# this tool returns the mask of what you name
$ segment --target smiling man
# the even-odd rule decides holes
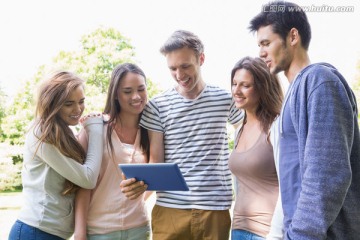
[[[234,125],[242,119],[242,112],[236,108],[229,92],[214,86],[207,85],[201,76],[201,67],[205,61],[204,47],[199,38],[191,32],[181,30],[173,33],[160,50],[166,58],[168,67],[172,76],[176,83],[175,87],[152,99],[144,110],[140,125],[149,130],[150,146],[150,162],[177,163],[191,191],[183,192],[157,192],[157,200],[152,212],[152,231],[154,240],[179,239],[200,240],[204,239],[215,240],[229,239],[230,221],[229,211],[232,201],[232,178],[228,166],[228,142],[226,125],[228,121]]]

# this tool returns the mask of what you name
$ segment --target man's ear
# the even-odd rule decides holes
[[[288,36],[290,41],[290,45],[293,46],[294,46],[299,43],[301,42],[301,40],[298,30],[296,28],[292,28],[289,33]]]
[[[200,65],[201,67],[204,62],[205,58],[205,54],[203,53],[201,53],[199,57],[199,58]]]

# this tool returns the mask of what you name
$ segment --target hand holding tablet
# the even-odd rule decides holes
[[[127,179],[134,178],[138,181],[144,181],[148,186],[147,190],[160,191],[188,191],[189,189],[176,163],[153,163],[151,164],[119,164],[119,167],[125,175]]]

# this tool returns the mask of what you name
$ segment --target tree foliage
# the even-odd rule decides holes
[[[34,117],[35,105],[35,96],[34,89],[37,89],[40,82],[48,73],[61,69],[74,72],[86,80],[86,113],[102,111],[105,104],[105,100],[110,77],[113,69],[116,65],[126,62],[130,62],[135,63],[135,52],[130,40],[125,37],[118,31],[112,28],[108,28],[100,27],[94,31],[83,36],[80,41],[81,48],[73,52],[60,51],[52,62],[39,67],[34,76],[26,81],[23,88],[16,95],[10,107],[6,110],[7,114],[3,118],[2,126],[4,139],[11,144],[23,144],[25,132],[27,127]],[[147,78],[148,85],[149,97],[155,94],[160,90]],[[2,112],[0,108],[0,122]]]

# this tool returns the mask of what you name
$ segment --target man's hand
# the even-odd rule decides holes
[[[123,181],[120,184],[121,191],[123,192],[126,197],[132,200],[137,198],[145,192],[148,186],[142,181],[136,181],[136,179],[135,178],[127,179],[126,178],[124,174],[122,174]]]

